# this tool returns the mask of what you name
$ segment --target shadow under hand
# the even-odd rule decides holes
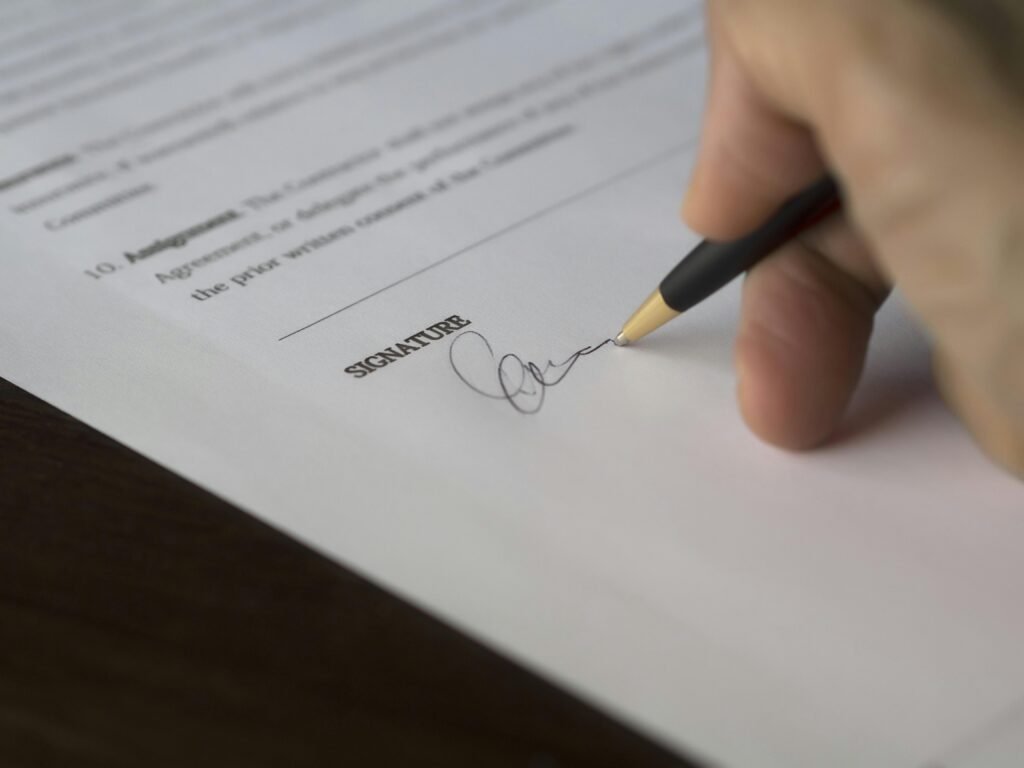
[[[876,326],[875,338],[860,383],[843,421],[829,444],[847,443],[865,438],[913,410],[937,402],[938,396],[932,372],[930,345],[914,322],[902,312],[901,307],[885,307]]]
[[[863,381],[843,421],[834,436],[828,441],[828,445],[845,444],[867,437],[917,406],[934,401],[937,393],[930,370],[915,369],[898,375],[887,374],[874,377],[870,383]]]

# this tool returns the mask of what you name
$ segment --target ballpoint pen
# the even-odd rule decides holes
[[[616,345],[625,346],[638,340],[710,296],[805,229],[839,209],[840,203],[836,181],[830,176],[826,176],[787,201],[760,227],[749,235],[733,241],[703,241],[690,252],[664,279],[659,286],[626,322],[614,340]]]

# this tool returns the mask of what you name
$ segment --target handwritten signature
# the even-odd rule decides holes
[[[524,360],[516,354],[508,353],[497,359],[489,340],[477,331],[465,331],[456,337],[449,347],[449,360],[454,372],[464,384],[478,394],[492,399],[505,400],[518,412],[527,415],[537,413],[543,406],[547,389],[561,383],[579,360],[612,343],[613,339],[607,339],[598,344],[584,347],[561,362],[548,361],[542,365]]]

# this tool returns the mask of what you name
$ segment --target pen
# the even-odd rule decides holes
[[[626,322],[614,340],[616,345],[625,346],[638,340],[710,296],[801,232],[838,209],[840,203],[836,181],[830,176],[826,176],[787,201],[759,229],[737,240],[720,242],[705,240],[693,249],[663,280],[660,285]]]

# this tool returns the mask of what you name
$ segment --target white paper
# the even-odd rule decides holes
[[[1024,754],[1024,700],[1002,717],[998,718],[991,723],[989,727],[977,734],[942,759],[941,766],[951,768],[1000,768],[1019,765]]]
[[[448,359],[453,340],[471,330],[498,354],[559,361],[604,340],[696,239],[678,221],[677,208],[694,149],[705,77],[700,3],[673,0],[503,0],[502,2],[219,2],[8,3],[0,26],[0,374],[348,565],[674,747],[730,767],[922,766],[987,733],[1024,696],[1024,489],[985,462],[928,385],[928,351],[910,323],[891,306],[880,322],[864,387],[850,415],[846,438],[813,455],[790,456],[757,443],[742,426],[734,406],[731,354],[736,286],[630,350],[606,346],[579,360],[537,414],[521,415],[507,401],[480,396],[460,381]],[[344,371],[454,316],[471,323],[362,376]],[[470,335],[452,353],[461,371],[484,389],[496,386],[496,367]]]

